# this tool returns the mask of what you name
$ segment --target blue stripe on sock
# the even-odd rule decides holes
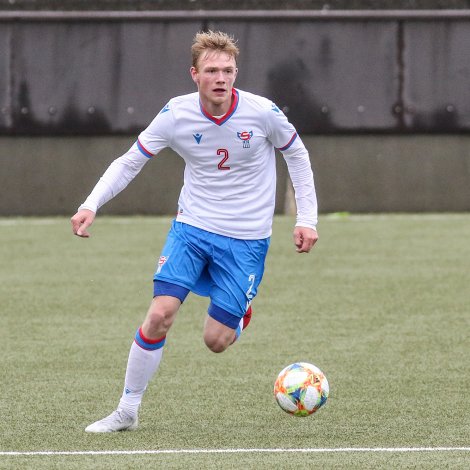
[[[142,337],[140,332],[140,328],[139,328],[136,333],[135,337],[135,341],[137,345],[146,350],[155,350],[159,349],[163,347],[166,341],[166,337],[161,338],[159,341],[155,342],[151,342],[145,341]]]

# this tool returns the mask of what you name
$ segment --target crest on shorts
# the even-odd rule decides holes
[[[157,274],[160,273],[161,270],[163,266],[166,262],[168,260],[169,256],[160,256],[159,260],[158,261]]]
[[[243,148],[250,148],[250,140],[253,136],[253,131],[245,131],[241,132],[237,132],[237,137],[241,140],[243,141]]]

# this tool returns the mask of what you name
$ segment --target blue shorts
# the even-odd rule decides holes
[[[264,272],[264,265],[271,238],[256,240],[241,240],[212,233],[181,222],[173,221],[154,276],[154,295],[170,295],[178,298],[183,302],[190,290],[198,295],[210,297],[209,315],[231,328],[236,329],[240,321],[256,294]]]

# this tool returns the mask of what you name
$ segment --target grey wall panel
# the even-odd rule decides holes
[[[404,29],[404,69],[405,73],[404,80],[405,101],[408,106],[406,114],[406,123],[409,128],[417,130],[428,130],[438,128],[445,130],[470,129],[470,22],[406,22]]]
[[[11,88],[10,90],[11,82],[11,74],[12,68],[10,62],[11,57],[10,53],[11,49],[11,25],[5,25],[0,28],[0,128],[7,128],[11,127]]]
[[[263,23],[218,21],[208,25],[212,28],[228,31],[238,38],[241,51],[241,67],[238,85],[270,97],[285,110],[300,132],[311,133],[322,131],[346,131],[366,129],[383,130],[393,129],[398,123],[392,112],[398,89],[397,79],[398,71],[396,60],[397,54],[396,23],[368,22],[275,22]]]
[[[430,19],[402,18],[330,18],[324,22],[318,18],[231,18],[226,16],[218,19],[189,18],[95,18],[91,20],[57,16],[44,22],[27,18],[20,20],[0,20],[0,135],[84,135],[135,134],[147,125],[170,97],[196,90],[189,76],[191,40],[196,32],[205,28],[222,29],[238,37],[241,53],[237,86],[270,97],[280,106],[302,134],[355,133],[470,132],[470,17]]]
[[[132,123],[136,128],[149,123],[171,97],[190,92],[195,91],[195,86],[190,77],[189,71],[190,65],[190,52],[189,47],[195,33],[200,27],[200,23],[172,24],[174,25],[162,24],[143,23],[141,24],[127,24],[122,26],[120,51],[122,55],[122,73],[117,94],[122,100],[114,127],[115,131],[126,132]],[[135,112],[136,116],[129,115],[129,111]],[[180,47],[183,43],[187,47]]]
[[[52,23],[48,24],[30,23],[16,28],[13,52],[15,59],[13,70],[15,121],[16,132],[34,133],[53,132],[72,134],[93,134],[136,131],[152,119],[170,96],[186,92],[193,87],[189,75],[190,54],[187,46],[185,56],[181,52],[181,42],[190,45],[194,30],[198,30],[198,25],[154,25],[150,23]]]

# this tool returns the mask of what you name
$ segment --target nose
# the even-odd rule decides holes
[[[225,82],[225,76],[223,71],[219,71],[217,72],[216,81],[219,82]]]

